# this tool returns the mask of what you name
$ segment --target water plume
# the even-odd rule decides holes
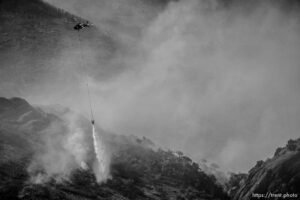
[[[109,162],[106,150],[103,142],[99,136],[94,125],[93,125],[92,129],[93,133],[93,139],[94,149],[96,157],[96,160],[94,164],[94,172],[96,176],[97,182],[102,182],[106,180],[108,178],[109,174]]]

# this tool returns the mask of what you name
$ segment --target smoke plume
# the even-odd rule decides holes
[[[225,1],[205,1],[198,0],[172,1],[163,5],[145,3],[146,1],[123,0],[105,1],[64,1],[48,0],[48,2],[89,19],[112,39],[113,49],[109,58],[99,61],[99,54],[107,53],[108,48],[101,46],[97,51],[93,51],[87,46],[83,47],[85,62],[88,67],[87,75],[78,68],[78,56],[79,48],[66,48],[58,58],[48,61],[59,67],[55,79],[48,78],[41,84],[31,84],[23,95],[31,102],[50,104],[56,102],[76,109],[87,116],[88,104],[83,82],[84,76],[88,76],[94,103],[96,120],[103,129],[120,134],[131,134],[148,137],[164,147],[183,151],[197,160],[203,158],[218,163],[223,169],[235,171],[246,171],[258,160],[270,156],[279,145],[283,145],[288,139],[299,136],[300,121],[300,67],[299,14],[281,1]],[[53,155],[51,150],[54,146],[49,145],[46,155],[61,160],[61,164],[53,168],[48,172],[66,171],[71,162],[77,165],[83,160],[84,155],[68,161],[61,155],[74,155],[74,150],[62,149],[63,154]],[[43,154],[42,162],[52,164]],[[70,141],[77,140],[77,136]]]
[[[96,131],[94,125],[92,129],[84,127],[79,121],[83,119],[77,114],[71,112],[63,116],[63,119],[67,121],[65,125],[60,121],[54,121],[46,130],[41,133],[41,143],[35,143],[35,145],[40,145],[35,147],[35,153],[31,162],[28,168],[28,171],[31,176],[31,181],[35,183],[43,183],[49,181],[52,177],[57,181],[69,180],[70,176],[75,169],[87,170],[92,167],[98,182],[103,182],[108,178],[109,172],[109,155],[104,146],[103,142]]]

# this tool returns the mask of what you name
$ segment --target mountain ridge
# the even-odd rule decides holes
[[[111,165],[111,178],[105,182],[100,184],[96,183],[95,175],[91,172],[91,164],[87,163],[90,167],[88,170],[80,168],[72,170],[69,178],[56,179],[57,174],[53,176],[47,181],[39,182],[38,176],[36,177],[38,182],[31,182],[31,170],[30,172],[31,161],[34,157],[38,146],[44,143],[43,138],[54,133],[44,130],[51,126],[54,119],[56,126],[69,126],[66,122],[58,116],[54,116],[30,105],[25,100],[18,98],[7,99],[5,98],[0,98],[0,102],[6,102],[0,105],[0,115],[3,119],[10,115],[10,121],[0,120],[0,152],[1,156],[0,165],[0,173],[5,176],[0,182],[0,194],[3,199],[112,199],[199,199],[228,199],[227,195],[223,192],[222,187],[218,185],[215,178],[211,175],[206,175],[199,167],[199,165],[183,154],[179,154],[171,151],[154,148],[154,144],[150,139],[133,136],[110,135],[110,137],[105,139],[106,143],[110,150],[112,155]],[[47,126],[39,129],[35,129],[36,123],[29,128],[23,125],[27,122],[17,120],[29,110],[23,110],[16,113],[15,110],[27,106],[30,111],[43,113],[45,117],[40,121],[48,121]],[[19,105],[16,107],[11,107],[4,112],[3,107],[7,108],[8,103],[10,105]],[[41,117],[33,114],[29,120],[34,120]],[[39,173],[47,175],[41,168]],[[90,154],[91,160],[95,159],[92,153]],[[59,148],[60,143],[54,143]],[[15,123],[19,126],[10,125]],[[58,137],[58,135],[54,135],[51,137]],[[24,153],[19,155],[19,151]],[[85,119],[88,124],[89,120]]]
[[[72,28],[78,23],[86,20],[62,10],[40,0],[2,0],[0,3],[0,58],[2,66],[0,70],[0,96],[25,96],[27,91],[32,89],[33,85],[45,84],[60,75],[65,63],[60,62],[65,54],[71,57],[76,56],[79,48],[78,33]],[[115,43],[108,33],[93,26],[86,31],[80,31],[82,48],[88,48],[95,53],[95,59],[100,63],[109,58],[114,50]],[[84,71],[73,63],[74,67],[81,72]],[[99,66],[92,65],[89,67],[94,68]]]
[[[285,147],[279,147],[275,152],[273,157],[269,158],[264,161],[261,160],[257,162],[255,166],[249,170],[248,174],[243,175],[237,179],[239,180],[238,186],[232,194],[234,200],[242,200],[252,198],[254,194],[265,194],[269,193],[276,194],[295,194],[299,195],[300,189],[300,138],[294,140],[290,139],[287,143]],[[291,197],[292,199],[296,197]]]

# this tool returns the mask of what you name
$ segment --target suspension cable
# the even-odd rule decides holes
[[[88,99],[90,110],[90,116],[92,124],[94,124],[94,114],[93,110],[91,94],[90,89],[89,83],[87,75],[87,68],[84,62],[83,63],[84,59],[84,56],[82,50],[82,43],[80,35],[79,30],[77,31],[78,33],[78,39],[79,43],[80,59],[80,68],[83,68],[86,73],[84,80],[86,85],[87,91]]]

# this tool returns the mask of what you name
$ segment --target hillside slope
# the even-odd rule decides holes
[[[72,64],[69,60],[61,61],[66,54],[70,57],[77,58],[79,46],[78,34],[73,28],[75,24],[86,20],[54,7],[40,0],[0,0],[0,58],[1,62],[0,77],[0,96],[26,95],[26,89],[30,88],[32,84],[37,84],[46,82],[53,79],[61,73],[61,69],[66,65],[72,65],[73,69],[79,66],[74,66],[77,61],[75,58]],[[86,48],[94,52],[94,56],[99,63],[109,57],[113,49],[114,43],[107,33],[101,31],[95,27],[92,27],[87,30],[80,32],[82,44],[82,48]],[[92,65],[89,67],[97,67]]]
[[[278,148],[272,158],[265,161],[258,161],[256,165],[251,169],[241,185],[234,196],[234,199],[238,200],[247,199],[251,198],[253,194],[265,194],[269,193],[278,194],[299,194],[300,190],[300,138],[296,140],[289,140],[286,146],[282,148]],[[291,199],[296,199],[300,197],[291,196]]]
[[[145,199],[180,199],[184,200],[201,199],[227,199],[226,195],[223,191],[221,187],[216,184],[216,179],[212,176],[207,175],[199,168],[198,164],[193,161],[179,152],[166,151],[161,149],[157,149],[151,140],[144,138],[140,138],[133,136],[122,136],[110,134],[106,141],[112,155],[111,166],[111,178],[105,183],[100,184],[96,183],[96,179],[90,168],[86,170],[78,168],[73,170],[69,178],[65,178],[58,181],[54,177],[45,182],[38,183],[32,182],[29,168],[38,146],[42,145],[46,134],[53,134],[45,131],[54,121],[56,126],[68,126],[62,117],[49,114],[38,108],[33,107],[24,100],[19,98],[8,99],[0,97],[0,151],[1,156],[0,165],[0,172],[1,176],[0,185],[0,193],[1,199],[85,199],[136,199],[140,200]],[[89,124],[87,119],[80,125],[84,126]],[[91,132],[87,131],[86,134],[90,139]],[[56,148],[60,148],[58,142]],[[88,130],[87,126],[82,128]],[[67,109],[63,112],[70,112]],[[87,143],[91,144],[92,140]],[[66,134],[62,132],[59,134]]]

